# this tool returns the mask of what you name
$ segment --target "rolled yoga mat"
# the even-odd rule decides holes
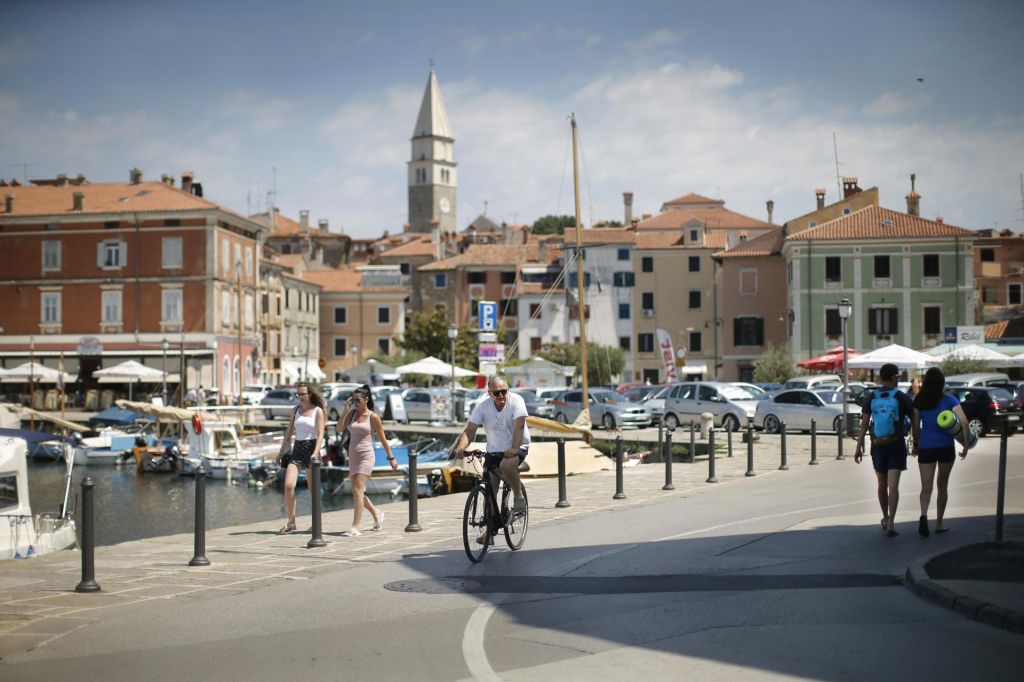
[[[956,415],[950,410],[945,410],[940,412],[937,418],[937,422],[938,426],[960,443],[964,445],[964,432],[960,422]],[[972,448],[977,444],[978,436],[969,430],[966,433],[968,439],[966,444],[968,449]]]

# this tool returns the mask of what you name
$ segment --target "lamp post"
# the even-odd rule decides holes
[[[838,313],[841,319],[842,329],[843,357],[843,408],[842,412],[843,416],[842,421],[843,437],[847,436],[850,432],[848,421],[848,397],[849,393],[848,384],[848,355],[847,322],[852,312],[852,305],[848,299],[844,298],[838,303]]]
[[[232,376],[235,377],[236,388],[238,393],[237,398],[237,403],[240,408],[242,404],[242,333],[242,263],[239,257],[235,262],[237,281],[237,340],[238,352],[236,360],[238,364],[238,372],[236,376],[232,371]]]
[[[450,342],[451,382],[451,394],[450,398],[451,404],[451,422],[455,424],[455,343],[458,333],[458,329],[454,324],[450,324],[447,331]]]
[[[162,357],[162,368],[163,372],[162,383],[162,398],[164,405],[167,405],[167,384],[166,357],[169,346],[169,341],[165,338],[161,341]]]

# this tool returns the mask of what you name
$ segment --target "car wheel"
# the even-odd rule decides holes
[[[674,430],[678,428],[680,424],[678,417],[674,414],[669,414],[665,416],[664,421],[665,427]]]
[[[565,414],[566,413],[559,413],[555,415],[555,420],[560,423],[565,424],[567,423],[567,418]]]
[[[264,416],[267,421],[273,421],[274,417],[273,412],[265,410],[264,412]]]
[[[340,416],[336,410],[337,409],[331,408],[329,415],[329,419],[333,421],[337,421],[338,420]]]
[[[841,415],[835,418],[831,429],[837,433],[842,430],[842,425],[843,420]]]
[[[771,434],[779,433],[780,429],[780,421],[777,416],[770,414],[764,418],[763,427],[765,432]]]
[[[979,418],[973,418],[968,421],[968,429],[979,438],[981,438],[985,436],[987,432],[984,422]]]
[[[616,427],[615,418],[611,414],[607,413],[602,417],[602,424],[605,430],[612,430]]]
[[[735,432],[739,430],[740,426],[740,420],[734,415],[728,414],[723,418],[722,425],[723,429],[728,432]]]

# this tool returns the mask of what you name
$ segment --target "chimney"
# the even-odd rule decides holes
[[[78,211],[83,211],[84,193],[79,191],[73,193],[73,210]]]
[[[845,199],[850,197],[857,193],[862,191],[858,184],[858,177],[846,177],[842,179],[843,187],[843,198]]]
[[[328,219],[319,219],[318,223],[318,227],[320,231],[327,232],[329,231],[329,223]]]
[[[133,185],[138,185],[142,183],[143,177],[143,172],[137,168],[133,168],[130,172],[130,183]]]
[[[826,189],[822,188],[815,189],[817,211],[823,209],[825,205],[825,201]]]
[[[5,208],[7,213],[13,213],[14,203],[15,197],[13,193],[7,193],[5,199]]]
[[[87,178],[83,173],[79,173],[74,180],[74,184],[79,185],[87,184]]]
[[[768,219],[768,224],[774,224],[773,221],[774,201],[769,199],[766,203]]]
[[[911,174],[911,191],[906,195],[907,209],[907,214],[914,216],[920,216],[920,201],[921,195],[915,191],[916,178],[916,174]]]
[[[194,173],[190,171],[186,171],[181,173],[181,190],[187,193],[192,193],[192,187],[194,180]]]
[[[940,215],[941,216],[936,216],[935,221],[936,223],[943,224],[944,222],[944,218]],[[1000,235],[1003,236],[1007,236],[1005,235]]]
[[[68,176],[62,173],[57,175],[56,178],[55,186],[60,187],[67,186],[68,182]]]
[[[528,244],[529,238],[529,230],[527,229],[523,229],[522,232],[522,244],[524,245]]]
[[[299,214],[300,218],[300,228],[302,232],[308,231],[309,227],[309,210],[300,210]]]
[[[161,174],[161,182],[168,186],[173,187],[175,182],[173,176],[168,174]]]
[[[624,208],[624,225],[628,226],[628,225],[632,224],[633,218],[632,208],[633,202],[633,192],[623,192]]]
[[[641,221],[645,221],[651,218],[653,214],[648,213],[644,213],[642,214],[641,215]]]

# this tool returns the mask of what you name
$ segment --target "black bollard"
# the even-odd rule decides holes
[[[819,463],[817,459],[817,437],[816,420],[812,418],[811,423],[811,458],[809,462],[810,465],[818,465]]]
[[[657,457],[660,459],[663,455],[663,438],[664,420],[664,416],[660,415],[658,419],[657,451]]]
[[[194,556],[189,562],[189,566],[209,566],[211,562],[205,555],[205,498],[206,480],[207,472],[201,464],[195,473],[195,509],[194,532]]]
[[[839,415],[838,420],[839,428],[837,428],[837,460],[844,460],[844,435],[846,428],[845,420],[843,415]]]
[[[687,463],[694,463],[695,447],[695,430],[694,425],[692,422],[689,426],[689,448],[685,460]]]
[[[715,469],[715,429],[711,428],[709,431],[709,475],[705,482],[709,483],[716,483],[718,482]]]
[[[321,477],[321,462],[319,456],[314,456],[311,461],[311,475],[312,479],[309,484],[312,504],[312,521],[311,538],[307,544],[307,548],[316,548],[325,547],[327,543],[323,540],[322,533]]]
[[[754,449],[753,445],[754,441],[753,424],[753,420],[748,420],[747,433],[747,469],[745,476],[751,477],[756,475],[754,468]]]
[[[727,436],[727,442],[728,458],[733,458],[733,430],[731,429],[726,430]]]
[[[409,456],[408,487],[409,491],[409,522],[405,528],[405,532],[419,532],[423,529],[418,522],[418,496],[417,473],[417,461],[418,455],[410,451]]]
[[[787,428],[785,422],[780,422],[780,433],[781,439],[780,443],[781,447],[781,460],[779,470],[788,470],[787,445]]]
[[[623,476],[623,460],[624,456],[623,447],[623,439],[621,434],[616,437],[616,448],[615,452],[616,464],[616,492],[613,496],[613,499],[626,499],[623,489],[624,485]]]
[[[666,433],[664,448],[665,474],[665,483],[662,490],[675,490],[672,480],[672,441],[673,429],[669,428]]]
[[[1008,425],[1004,418],[1000,438],[1000,444],[998,474],[997,483],[997,499],[995,541],[1002,542],[1003,538],[1004,507],[1007,453]]]
[[[558,480],[558,500],[555,506],[557,508],[566,508],[571,506],[567,500],[566,489],[565,441],[562,437],[557,440]]]
[[[101,590],[100,585],[95,581],[94,560],[95,541],[93,503],[93,495],[94,481],[88,475],[81,484],[82,490],[82,579],[75,589],[76,592],[85,593],[97,592]]]

